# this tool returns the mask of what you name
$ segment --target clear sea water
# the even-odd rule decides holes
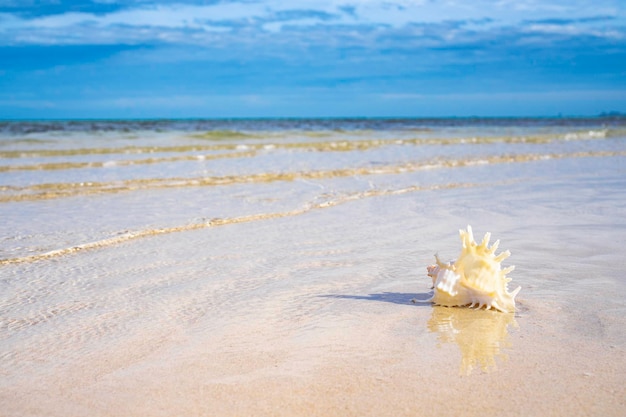
[[[577,377],[601,388],[588,394],[603,397],[602,414],[617,414],[624,389],[603,389],[624,376],[626,289],[624,248],[626,244],[626,117],[485,119],[283,119],[88,121],[0,121],[0,403],[9,415],[113,415],[132,411],[157,416],[160,410],[197,412],[228,397],[222,387],[257,381],[301,380],[329,369],[352,372],[364,369],[374,378],[387,378],[395,369],[383,357],[418,364],[424,374],[498,375],[519,380],[526,393],[546,395],[548,389],[575,390]],[[467,311],[411,305],[410,299],[428,294],[430,281],[425,272],[435,253],[452,260],[459,251],[458,229],[471,223],[478,238],[488,231],[511,253],[513,287],[522,286],[516,316]],[[545,372],[556,366],[564,379],[549,388],[535,372],[534,355],[560,356],[595,358],[589,369],[577,365],[567,374],[561,361],[546,365]],[[416,377],[393,389],[394,395],[415,395]],[[181,381],[175,373],[189,365],[204,372]],[[532,345],[548,337],[553,346],[536,352]],[[174,399],[177,386],[189,388],[188,397]],[[544,405],[532,403],[525,411],[542,414]],[[223,406],[224,416],[250,411]],[[359,364],[332,365],[359,356]],[[368,330],[368,323],[379,328],[376,338]]]
[[[525,182],[542,175],[553,180],[550,170],[557,165],[575,165],[578,170],[596,172],[597,167],[624,161],[626,118],[600,118],[596,119],[434,119],[194,120],[5,122],[0,124],[0,216],[3,220],[0,259],[4,262],[110,239],[121,235],[187,227],[223,218],[226,222],[248,216],[278,215],[381,194],[458,187],[488,187],[505,182]]]

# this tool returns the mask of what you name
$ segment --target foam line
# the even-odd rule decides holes
[[[440,159],[424,162],[414,162],[402,164],[394,164],[373,167],[343,168],[331,170],[318,170],[294,172],[268,172],[245,175],[236,175],[184,178],[151,178],[109,182],[53,183],[37,184],[23,187],[9,186],[0,186],[0,203],[19,201],[28,201],[70,197],[84,195],[102,194],[151,189],[161,189],[186,187],[219,186],[246,183],[266,183],[278,181],[311,180],[357,176],[397,174],[429,169],[454,168],[489,164],[522,163],[553,159],[626,156],[626,152],[598,151],[587,151],[582,152],[555,154],[530,154],[504,155],[459,159]]]
[[[98,249],[116,245],[132,240],[154,236],[236,224],[253,222],[300,215],[315,210],[328,208],[352,201],[373,197],[404,194],[413,192],[460,188],[479,187],[495,184],[454,183],[441,185],[427,186],[414,186],[397,189],[378,190],[374,189],[362,192],[346,194],[321,202],[308,203],[302,208],[289,211],[257,214],[228,218],[216,218],[202,222],[166,228],[148,229],[125,233],[118,236],[37,254],[21,257],[0,259],[0,265],[18,264],[39,261],[74,254],[78,252]]]

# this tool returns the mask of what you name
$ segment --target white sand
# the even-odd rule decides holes
[[[47,260],[2,267],[3,308],[0,347],[0,416],[105,416],[240,415],[399,416],[403,415],[622,416],[626,407],[626,290],[623,247],[626,242],[626,181],[622,171],[601,179],[582,174],[567,180],[421,192],[369,198],[290,217],[154,236]],[[512,285],[522,285],[516,316],[409,304],[410,298],[425,296],[430,282],[424,271],[437,251],[443,258],[454,257],[461,247],[456,230],[472,223],[477,239],[490,230],[513,254],[509,262],[516,265]]]

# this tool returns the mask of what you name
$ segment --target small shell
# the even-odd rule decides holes
[[[467,306],[479,308],[494,309],[504,312],[515,312],[515,297],[521,288],[520,286],[512,292],[508,293],[507,284],[511,279],[505,276],[514,269],[513,265],[502,270],[501,262],[510,256],[511,252],[507,251],[494,255],[500,241],[497,241],[489,248],[490,233],[486,233],[481,243],[477,244],[474,239],[471,227],[468,225],[467,230],[459,230],[463,246],[460,256],[456,261],[445,264],[436,257],[437,264],[427,267],[428,274],[433,280],[434,294],[429,300],[435,304],[449,307],[456,306]]]

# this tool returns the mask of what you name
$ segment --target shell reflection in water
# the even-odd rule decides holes
[[[474,369],[478,368],[485,372],[491,372],[497,369],[496,362],[496,357],[507,361],[508,357],[501,349],[512,347],[508,337],[508,326],[518,327],[513,314],[504,314],[491,310],[472,310],[435,306],[432,311],[432,315],[428,323],[429,330],[438,334],[439,343],[454,343],[458,345],[461,355],[460,375],[470,375]]]

